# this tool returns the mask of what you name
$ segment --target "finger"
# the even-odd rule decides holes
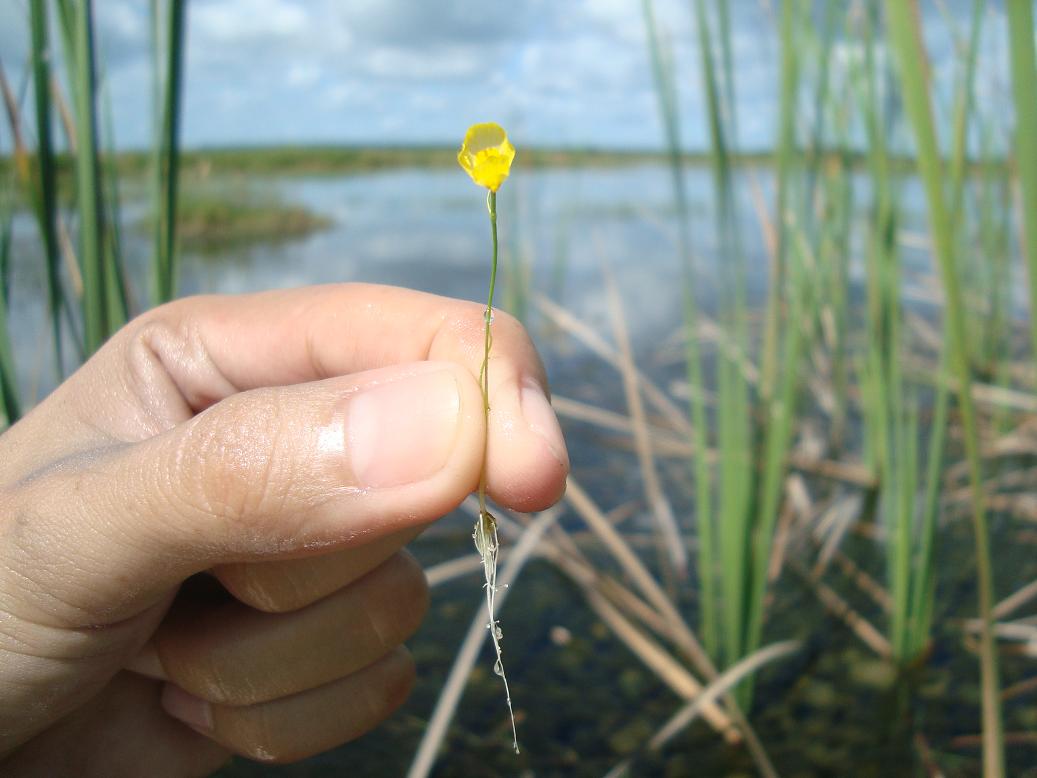
[[[407,554],[401,553],[352,585],[302,609],[284,614],[272,614],[254,610],[232,599],[215,609],[208,603],[187,602],[176,605],[153,639],[165,677],[196,697],[209,702],[237,706],[268,701],[320,686],[358,671],[397,647],[416,630],[428,607],[428,590],[421,567]]]
[[[161,433],[234,393],[255,388],[300,383],[405,363],[430,360],[457,363],[477,379],[483,357],[484,309],[481,305],[390,287],[363,285],[337,285],[240,296],[188,298],[153,310],[122,330],[97,355],[33,413],[9,431],[8,457],[0,465],[0,478],[17,476],[73,451],[83,453],[114,441],[137,441]],[[546,380],[541,362],[523,327],[513,318],[498,312],[493,323],[493,345],[489,375],[491,412],[487,487],[498,502],[524,511],[545,508],[560,496],[569,462],[557,420],[546,398]]]
[[[236,753],[262,762],[291,762],[325,751],[363,735],[389,716],[407,697],[414,682],[414,665],[405,649],[400,647],[373,664],[347,677],[308,691],[269,702],[246,706],[200,705],[198,699],[172,685],[167,686],[163,698],[166,711]]]
[[[251,391],[232,396],[161,436],[106,452],[90,462],[41,474],[8,493],[3,513],[14,517],[0,537],[0,592],[18,591],[23,596],[14,604],[26,619],[48,618],[59,626],[95,626],[124,620],[162,597],[187,577],[220,563],[309,556],[367,543],[379,537],[434,520],[454,509],[476,486],[481,468],[483,428],[481,395],[475,379],[457,364],[424,362],[295,386]]]
[[[297,559],[288,559],[254,563],[241,563],[217,566],[213,572],[227,590],[238,600],[260,610],[277,613],[295,610],[325,597],[362,577],[396,553],[420,533],[422,527],[413,527],[387,535],[364,544],[320,556]]]
[[[171,717],[161,707],[161,684],[125,673],[116,676],[101,693],[41,735],[30,741],[8,759],[0,762],[0,773],[9,776],[145,776],[152,778],[180,778],[209,775],[230,758],[230,751]]]

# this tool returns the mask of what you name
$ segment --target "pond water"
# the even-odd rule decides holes
[[[605,169],[517,170],[498,198],[503,258],[497,302],[525,318],[543,356],[556,393],[624,413],[618,374],[544,319],[529,302],[535,294],[547,295],[611,341],[601,268],[606,263],[619,282],[638,362],[664,386],[682,375],[675,344],[681,321],[680,274],[669,168],[649,164]],[[512,755],[502,691],[486,652],[464,697],[436,775],[601,775],[671,715],[679,701],[595,620],[578,591],[547,564],[534,561],[519,580],[501,616],[523,755]],[[345,280],[394,284],[472,300],[484,300],[489,270],[489,232],[483,196],[459,170],[392,170],[378,173],[248,181],[249,188],[275,188],[282,198],[332,218],[334,226],[301,239],[183,256],[181,293],[231,293]],[[762,673],[753,720],[783,775],[914,775],[912,732],[898,725],[901,704],[880,663],[821,608],[806,587],[785,578],[778,590],[767,638],[802,637],[807,645],[797,657]],[[421,679],[408,704],[375,734],[326,755],[270,772],[237,760],[223,774],[398,776],[407,767],[465,629],[481,600],[481,579],[471,575],[434,591],[431,617],[412,643]],[[918,693],[914,711],[935,751],[979,727],[975,660],[958,649],[937,651],[928,672],[913,682]],[[12,326],[25,397],[42,396],[50,387],[39,253],[31,221],[18,216]],[[590,424],[565,423],[574,473],[606,509],[640,497],[641,485],[635,458]],[[709,730],[699,724],[661,757],[646,760],[635,775],[750,775],[753,767],[742,752],[725,749]],[[707,312],[718,295],[710,171],[691,168],[687,177],[699,299]],[[941,593],[940,619],[969,617],[975,608],[967,527],[956,525],[948,530],[946,563],[965,571]],[[470,518],[456,514],[415,544],[415,553],[428,564],[470,553]],[[746,195],[740,217],[751,306],[761,300],[767,281],[765,245]],[[124,209],[126,259],[142,291],[152,244],[131,227],[142,208],[130,202]],[[908,178],[902,183],[902,228],[925,230],[917,181]],[[663,473],[678,515],[686,516],[693,501],[683,467],[674,463]],[[860,541],[846,551],[881,579],[882,555],[873,544]],[[1000,563],[1037,575],[1029,548],[1009,548]],[[755,181],[769,195],[772,183],[769,169],[740,171],[742,193]],[[945,764],[961,766],[960,775],[974,774],[979,750],[960,750]],[[906,273],[917,278],[927,271],[925,251],[907,248]],[[1019,771],[1037,759],[1037,750],[1011,755]],[[694,624],[695,593],[688,588],[680,597]],[[866,212],[867,181],[858,180],[857,209]],[[855,261],[850,272],[860,292],[862,271]]]

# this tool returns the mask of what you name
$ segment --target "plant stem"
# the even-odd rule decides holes
[[[479,509],[481,514],[486,514],[487,461],[489,434],[489,379],[488,374],[489,358],[492,345],[492,336],[491,327],[493,316],[493,303],[498,262],[498,238],[496,200],[496,192],[490,190],[487,195],[487,206],[491,225],[492,247],[492,259],[487,304],[484,316],[485,325],[484,354],[479,377],[483,395],[484,427],[484,455],[478,490]]]
[[[485,581],[486,601],[489,618],[488,626],[496,656],[494,670],[501,678],[505,688],[506,700],[511,722],[514,751],[519,754],[516,725],[508,682],[504,671],[500,641],[503,636],[495,617],[495,596],[497,592],[497,568],[499,543],[496,519],[486,506],[489,430],[489,383],[488,370],[492,339],[493,302],[498,262],[498,245],[496,193],[490,189],[487,196],[487,207],[491,223],[492,251],[491,272],[487,304],[484,314],[485,328],[484,355],[479,378],[483,396],[484,430],[483,462],[478,489],[479,516],[473,532],[473,538],[483,564]]]

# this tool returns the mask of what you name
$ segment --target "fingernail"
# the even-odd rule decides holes
[[[523,415],[530,429],[544,440],[555,457],[565,468],[569,469],[569,459],[562,432],[555,413],[543,391],[536,383],[528,379],[522,385],[520,392],[521,407]]]
[[[456,379],[447,369],[433,372],[419,373],[366,387],[349,399],[346,443],[357,485],[372,488],[384,488],[419,482],[439,472],[446,463],[453,449],[459,426],[461,400]]]
[[[208,702],[190,694],[174,684],[166,684],[163,689],[161,701],[163,707],[168,714],[196,730],[207,732],[212,731],[213,727],[212,709]]]

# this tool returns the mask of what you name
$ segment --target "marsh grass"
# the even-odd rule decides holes
[[[176,295],[177,275],[178,199],[180,152],[179,136],[185,33],[186,2],[167,0],[166,5],[164,46],[159,44],[163,39],[158,0],[152,0],[152,46],[155,56],[155,62],[153,67],[157,137],[154,144],[153,205],[155,242],[152,298],[152,305],[172,299]]]
[[[124,173],[123,156],[116,152],[111,100],[103,73],[103,57],[96,52],[94,4],[89,0],[83,2],[34,0],[28,4],[27,24],[32,82],[32,122],[14,94],[5,94],[8,123],[16,140],[13,157],[19,203],[27,204],[35,219],[43,248],[47,305],[55,380],[60,380],[75,363],[92,353],[140,307],[133,280],[125,267],[120,199]],[[160,175],[164,220],[157,229],[154,277],[163,281],[153,303],[170,299],[175,293],[175,246],[172,225],[177,197],[179,142],[177,133],[185,3],[156,1],[150,5],[157,30],[160,7],[167,9],[168,40],[155,69],[165,67],[164,91],[157,101],[164,130],[158,146],[163,167]],[[63,128],[64,151],[59,152],[59,139],[55,137],[55,124]],[[22,138],[27,127],[36,142],[32,150]],[[71,97],[71,110],[63,97],[65,89]],[[62,64],[63,74],[54,71]]]
[[[230,247],[275,243],[300,238],[329,227],[331,220],[304,207],[286,202],[270,191],[261,191],[254,187],[197,185],[187,188],[179,194],[176,221],[177,244],[187,249],[200,251],[204,254],[219,252]],[[139,229],[151,234],[155,231],[154,216],[148,216],[137,225]]]
[[[1006,5],[1012,86],[1016,119],[1015,145],[1017,173],[1022,194],[1022,214],[1023,254],[1028,273],[1030,311],[1037,311],[1037,60],[1035,56],[1033,4],[1027,0],[1007,0]],[[1037,355],[1037,315],[1031,314],[1031,336],[1033,353]]]
[[[7,310],[10,302],[9,298],[11,265],[12,225],[12,208],[10,195],[0,193],[0,418],[0,425],[10,425],[21,416],[21,401],[13,355],[13,346],[8,326]],[[10,187],[4,186],[4,192],[10,193]]]
[[[759,647],[773,535],[780,502],[797,398],[798,365],[804,344],[803,313],[808,295],[800,251],[792,245],[786,217],[792,167],[796,152],[793,116],[796,109],[798,66],[793,35],[798,3],[785,3],[782,12],[782,78],[780,131],[776,149],[777,202],[774,226],[777,239],[766,306],[759,385],[753,393],[743,367],[749,350],[744,261],[736,204],[737,194],[730,154],[737,126],[727,13],[721,2],[713,6],[718,41],[705,0],[696,0],[694,11],[711,155],[717,243],[726,258],[720,263],[721,319],[727,345],[717,358],[715,428],[706,409],[703,358],[698,346],[701,323],[696,296],[697,272],[694,264],[680,143],[677,75],[656,22],[652,2],[643,2],[647,41],[670,166],[676,212],[677,249],[683,276],[683,307],[693,449],[699,581],[701,593],[700,628],[710,655],[723,666],[737,662]],[[751,703],[751,681],[739,686],[739,703],[744,707]],[[718,460],[715,470],[706,456],[711,438],[716,440]]]
[[[914,131],[920,176],[924,182],[935,255],[944,292],[949,361],[958,383],[958,397],[972,496],[971,516],[974,530],[979,614],[981,622],[980,655],[983,709],[984,773],[989,776],[1003,775],[1004,764],[997,650],[994,641],[992,618],[993,590],[989,533],[984,495],[978,424],[971,388],[971,371],[962,298],[953,247],[954,229],[947,209],[943,169],[933,122],[926,78],[928,66],[920,32],[917,5],[888,0],[886,4],[891,46],[896,56],[904,92],[904,104]]]

